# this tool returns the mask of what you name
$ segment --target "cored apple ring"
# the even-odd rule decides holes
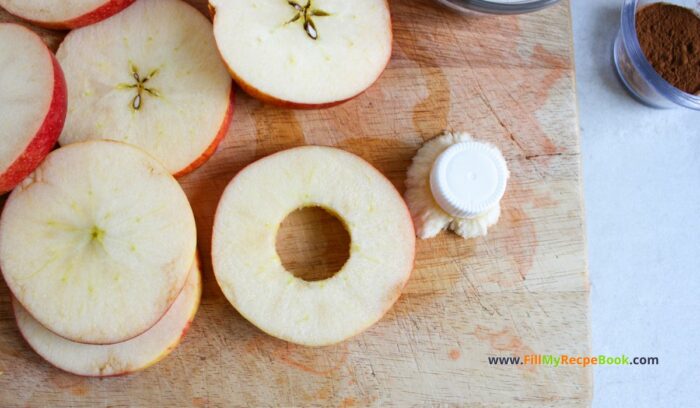
[[[415,236],[412,221],[404,201],[391,183],[377,170],[359,157],[338,149],[325,147],[299,147],[266,157],[245,168],[228,185],[219,204],[215,219],[212,252],[215,275],[226,297],[243,316],[262,330],[276,337],[302,345],[319,346],[337,343],[359,333],[379,320],[397,300],[414,266]],[[285,269],[276,250],[276,237],[279,226],[289,213],[303,207],[320,207],[335,214],[345,225],[351,238],[350,256],[342,268],[331,278],[310,282],[296,277]]]

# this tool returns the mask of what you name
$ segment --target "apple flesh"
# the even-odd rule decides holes
[[[199,268],[196,262],[189,273],[185,286],[169,310],[157,324],[144,333],[130,340],[112,345],[93,345],[77,343],[64,339],[44,327],[26,311],[16,299],[13,299],[14,312],[20,332],[32,348],[47,361],[58,368],[77,375],[99,377],[124,375],[145,369],[159,362],[177,347],[193,320],[199,305],[202,287]]]
[[[72,341],[93,344],[112,344],[128,340],[146,331],[164,315],[182,289],[195,255],[196,233],[194,217],[186,196],[177,182],[159,162],[133,146],[117,142],[93,141],[73,145],[56,150],[10,194],[0,221],[0,268],[12,293],[28,312],[46,328]]]
[[[141,0],[117,15],[100,23],[72,31],[58,49],[57,56],[64,70],[69,92],[69,108],[65,128],[59,140],[61,145],[96,139],[109,139],[136,145],[160,160],[173,175],[182,176],[205,162],[214,152],[228,130],[232,119],[234,99],[231,79],[217,51],[210,22],[193,7],[179,0]]]
[[[234,79],[250,95],[267,103],[294,108],[318,108],[336,105],[355,97],[371,86],[383,72],[390,59],[392,47],[392,33],[390,13],[386,0],[308,0],[261,2],[254,0],[209,0],[214,14],[214,33],[219,50]]]
[[[0,147],[0,194],[6,193],[17,185],[39,165],[54,147],[64,125],[67,105],[66,86],[62,70],[51,52],[37,35],[25,27],[15,24],[0,24]]]
[[[72,29],[96,23],[117,13],[132,4],[135,0],[47,0],[0,0],[0,6],[12,14],[44,28],[55,29]]]
[[[220,201],[215,218],[212,247],[213,268],[218,282],[230,303],[248,320],[267,333],[290,342],[310,346],[319,346],[337,343],[359,333],[379,320],[398,298],[412,271],[415,251],[415,236],[411,218],[404,201],[390,182],[372,166],[355,155],[337,149],[325,147],[302,147],[281,152],[255,162],[240,172],[227,187]],[[318,281],[306,281],[296,277],[285,269],[276,250],[276,236],[279,225],[291,212],[304,207],[320,207],[337,216],[345,224],[351,238],[350,255],[344,266],[333,277]]]

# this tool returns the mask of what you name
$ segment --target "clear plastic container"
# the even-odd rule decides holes
[[[437,1],[454,10],[466,13],[503,14],[522,14],[537,11],[552,5],[560,1],[560,0],[467,0],[437,0]]]
[[[652,3],[660,2],[651,0],[625,0],[622,8],[621,29],[615,41],[613,52],[614,60],[619,76],[630,92],[643,103],[652,107],[664,109],[669,108],[675,108],[680,106],[700,111],[700,96],[687,93],[673,86],[660,76],[646,58],[640,46],[636,30],[636,13],[638,9]],[[679,5],[697,11],[700,5],[696,0],[664,0],[663,2]]]

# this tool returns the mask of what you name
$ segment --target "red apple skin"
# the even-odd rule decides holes
[[[235,108],[235,87],[232,86],[230,93],[230,101],[222,123],[220,129],[215,138],[205,152],[196,160],[185,168],[177,172],[173,177],[177,178],[184,176],[192,172],[207,162],[216,151],[221,142],[225,137],[231,125]]]
[[[109,2],[83,15],[67,21],[60,21],[56,22],[31,20],[19,15],[15,15],[37,26],[49,29],[60,30],[66,30],[73,29],[97,23],[121,11],[136,1],[137,0],[110,0]]]
[[[58,62],[52,53],[47,48],[46,52],[51,55],[54,73],[54,86],[53,95],[47,115],[38,131],[24,151],[0,176],[0,195],[10,191],[30,174],[40,165],[55,145],[62,131],[65,122],[67,111],[67,88],[63,72]]]
[[[387,295],[385,306],[379,318],[358,330],[359,331],[352,336],[340,342],[346,341],[362,333],[371,327],[383,318],[399,299],[405,287],[406,286],[415,267],[416,242],[415,225],[408,206],[403,197],[393,183],[390,183],[401,200],[408,220],[411,226],[411,231],[412,247],[414,248],[413,255],[410,261],[411,270],[400,284],[396,286],[392,292]],[[237,173],[227,185],[233,183],[240,173],[249,167],[264,159],[294,148],[283,150],[258,159],[247,165]],[[358,155],[354,155],[364,162],[377,173],[386,179],[386,177],[379,169],[363,158]],[[261,331],[273,337],[279,338],[278,336],[267,332],[261,328],[253,324],[251,320],[236,309],[246,320]],[[322,347],[334,345],[339,343],[309,344],[304,345],[310,347]],[[220,197],[215,213],[215,219],[219,212],[222,201]],[[213,250],[211,251],[210,258],[213,266],[215,262]],[[215,229],[212,233],[212,241],[214,240],[216,232]],[[292,339],[280,338],[283,340],[293,343]],[[325,146],[317,145],[323,147],[331,147],[341,150],[343,150],[333,146]],[[217,280],[217,285],[221,286],[221,283]]]
[[[376,83],[388,66],[391,60],[391,56],[393,52],[393,23],[390,18],[390,31],[391,37],[390,41],[392,47],[384,67],[380,72],[378,76],[368,87],[357,94],[343,100],[320,104],[306,104],[283,100],[266,94],[258,89],[242,80],[228,64],[220,50],[218,50],[229,72],[236,83],[242,90],[252,97],[259,100],[264,103],[279,107],[291,109],[308,110],[331,108],[342,104],[351,100],[359,96]],[[208,8],[213,21],[215,22],[216,18],[216,9],[209,3]],[[388,0],[385,1],[387,9],[389,8]]]

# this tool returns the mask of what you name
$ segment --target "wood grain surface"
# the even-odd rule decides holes
[[[198,225],[200,253],[209,255],[213,217],[221,193],[236,172],[252,161],[279,150],[307,144],[336,146],[362,156],[383,172],[403,193],[406,168],[421,143],[445,130],[465,130],[502,148],[513,174],[504,200],[501,222],[484,238],[466,241],[448,233],[417,244],[416,268],[401,298],[386,317],[368,331],[340,345],[317,349],[294,346],[266,335],[244,320],[225,300],[214,279],[208,255],[203,258],[205,286],[202,305],[191,330],[180,347],[165,360],[144,372],[122,378],[88,379],[66,374],[50,366],[28,348],[15,327],[7,287],[0,282],[0,407],[42,406],[403,406],[449,404],[475,407],[588,406],[592,391],[590,367],[490,366],[486,357],[535,353],[589,355],[588,286],[580,176],[580,156],[568,1],[542,12],[524,16],[465,17],[450,13],[429,0],[395,0],[391,2],[394,27],[394,53],[387,71],[367,93],[339,107],[317,111],[292,111],[264,105],[239,92],[233,126],[216,155],[202,168],[181,180],[193,205]],[[333,219],[314,213],[293,215],[281,240],[317,239],[314,233]],[[282,242],[277,245],[302,265],[336,250]],[[37,30],[55,51],[63,33]],[[205,0],[190,1],[205,13]],[[15,20],[0,10],[0,22]]]

